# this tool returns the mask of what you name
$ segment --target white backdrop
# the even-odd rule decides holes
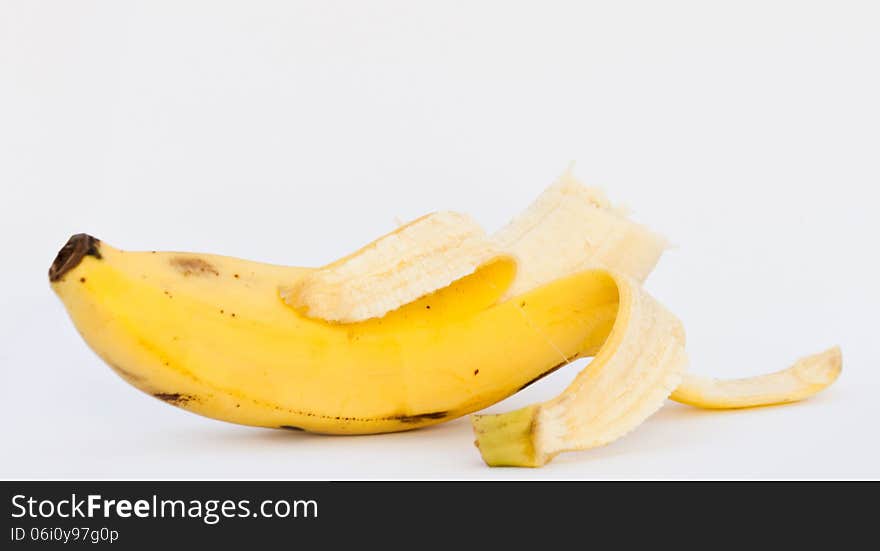
[[[874,1],[606,2],[210,1],[42,2],[6,0],[0,6],[0,226],[5,251],[0,316],[0,411],[2,431],[1,477],[335,478],[880,478],[880,447],[874,426],[880,418],[877,339],[880,152],[880,9]],[[722,376],[751,375],[788,366],[796,357],[839,343],[844,351],[844,374],[834,387],[809,402],[790,406],[713,414],[671,403],[629,436],[601,450],[564,454],[542,470],[490,469],[482,465],[467,418],[417,432],[367,437],[325,437],[226,425],[170,408],[126,385],[88,351],[48,286],[45,270],[71,233],[88,232],[122,248],[204,251],[284,264],[315,265],[335,259],[394,227],[394,221],[445,208],[469,212],[493,231],[536,196],[573,159],[580,179],[598,186],[676,244],[648,281],[649,290],[681,317],[687,329],[692,372]],[[578,362],[492,409],[502,411],[555,395],[581,368]]]

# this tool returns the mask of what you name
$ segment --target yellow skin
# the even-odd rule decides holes
[[[593,355],[607,338],[618,311],[618,290],[612,278],[604,271],[588,271],[547,284],[519,296],[497,303],[515,277],[515,264],[507,258],[494,261],[473,274],[378,319],[342,324],[308,318],[283,302],[278,289],[294,284],[310,269],[278,266],[207,254],[123,251],[93,240],[97,255],[87,254],[54,274],[53,288],[66,307],[76,327],[91,348],[125,380],[142,391],[194,413],[239,424],[341,434],[363,434],[407,430],[446,421],[494,404],[571,359]]]

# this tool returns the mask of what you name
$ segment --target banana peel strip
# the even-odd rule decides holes
[[[671,399],[681,403],[708,409],[738,409],[788,403],[802,400],[814,395],[832,384],[840,375],[842,368],[842,352],[837,345],[822,352],[799,359],[791,367],[776,372],[758,376],[728,380],[692,375],[688,375],[672,394]]]
[[[281,296],[288,304],[311,317],[335,322],[352,323],[383,316],[389,312],[431,293],[473,273],[481,267],[506,256],[488,237],[476,221],[464,214],[448,211],[425,215],[372,242],[354,253],[310,273],[294,286],[281,290]]]

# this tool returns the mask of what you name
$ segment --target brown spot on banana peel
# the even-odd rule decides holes
[[[182,406],[194,401],[198,401],[194,395],[177,393],[154,393],[153,397],[157,398],[170,404],[176,406]]]
[[[578,355],[575,355],[555,365],[527,382],[517,389],[517,393],[518,392],[533,384],[543,378],[551,374],[561,368],[567,365],[571,362],[578,358]]]
[[[438,411],[426,413],[408,415],[404,414],[383,417],[371,418],[354,417],[321,415],[310,412],[296,412],[309,417],[315,417],[340,421],[355,421],[364,422],[374,421],[378,422],[395,421],[405,424],[417,424],[434,420],[441,420],[446,418],[450,415],[450,411]],[[175,406],[182,407],[192,402],[200,402],[197,396],[189,394],[177,393],[154,393],[152,396]],[[307,429],[293,425],[280,425],[279,429],[304,431]],[[238,403],[235,407],[239,407]]]
[[[434,412],[410,415],[397,415],[382,419],[385,420],[395,420],[405,424],[414,423],[419,423],[430,420],[438,420],[446,418],[450,413],[447,411],[439,411]]]
[[[97,259],[101,259],[100,246],[100,240],[87,234],[81,233],[70,237],[64,246],[60,249],[48,271],[50,282],[55,282],[61,280],[65,274],[77,267],[85,256],[91,256]]]
[[[203,259],[196,257],[174,257],[169,260],[171,265],[185,276],[206,276],[210,275],[219,276],[219,271],[215,266]]]

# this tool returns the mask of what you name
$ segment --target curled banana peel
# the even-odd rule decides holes
[[[661,257],[666,242],[646,227],[633,223],[598,191],[579,184],[568,172],[502,230],[489,237],[470,217],[452,212],[431,213],[322,268],[285,267],[202,253],[122,251],[83,233],[72,237],[50,267],[50,282],[86,343],[125,381],[158,399],[197,414],[238,424],[335,434],[365,434],[408,430],[447,421],[489,407],[578,357],[594,358],[561,395],[543,403],[500,415],[477,415],[473,421],[481,454],[489,465],[541,466],[561,451],[597,447],[623,436],[660,408],[667,397],[703,407],[747,407],[803,399],[830,385],[840,371],[840,355],[833,350],[777,373],[733,382],[686,375],[685,335],[681,323],[640,285]]]
[[[755,407],[793,402],[805,399],[830,386],[840,374],[842,365],[842,353],[837,345],[820,353],[802,358],[790,367],[770,374],[739,379],[727,380],[692,375],[688,375],[672,394],[671,399],[686,404],[709,409],[731,409]]]
[[[661,305],[630,280],[617,275],[615,279],[619,295],[618,314],[610,334],[592,361],[559,396],[546,402],[503,414],[474,416],[473,424],[477,439],[476,443],[486,463],[493,466],[542,466],[560,452],[601,446],[617,439],[632,430],[660,408],[667,397],[680,383],[687,365],[684,330],[680,322]]]
[[[282,298],[292,306],[301,310],[308,316],[334,322],[352,323],[382,317],[387,313],[476,272],[481,266],[504,257],[499,248],[487,238],[483,229],[469,216],[453,212],[440,212],[427,215],[407,224],[367,245],[358,251],[321,269],[310,272],[290,287],[281,289]]]
[[[605,371],[614,372],[614,368],[608,369],[609,362],[598,355],[561,395],[549,401],[502,414],[473,416],[473,427],[477,438],[476,443],[485,462],[491,466],[541,467],[561,452],[588,449],[604,445],[626,434],[658,409],[667,396],[677,402],[708,409],[735,409],[784,404],[809,398],[832,384],[841,372],[842,361],[840,349],[835,346],[823,352],[802,358],[789,368],[765,375],[731,380],[719,379],[686,374],[682,377],[655,360],[629,360],[643,364],[641,370],[656,370],[655,376],[668,375],[652,385],[653,395],[647,393],[641,404],[626,392],[616,396],[620,403],[592,406],[597,411],[585,421],[584,414],[591,409],[582,400],[584,393],[598,388],[598,383],[587,379],[591,375],[597,378]],[[603,418],[614,417],[609,413],[627,407],[637,413],[628,418],[622,415],[607,425],[600,424]],[[664,360],[685,362],[682,350],[680,358]]]

